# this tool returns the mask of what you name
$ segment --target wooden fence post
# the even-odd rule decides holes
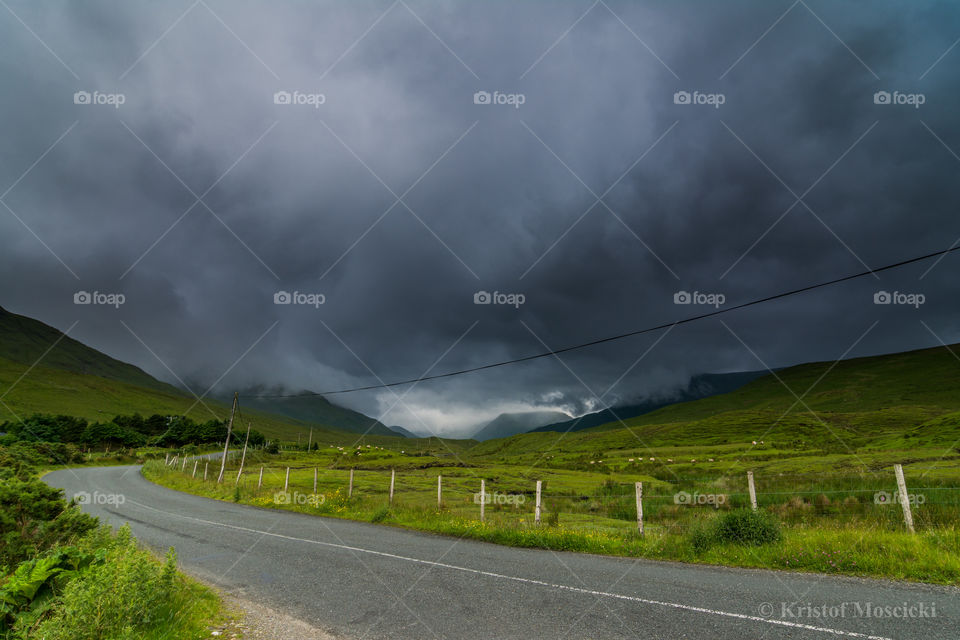
[[[392,504],[394,495],[395,481],[395,469],[391,469],[391,477],[389,495],[389,504],[393,505]]]
[[[318,470],[315,466],[314,471],[313,492],[313,494],[317,494],[318,476]]]
[[[442,474],[438,474],[437,489],[437,502],[438,510],[440,510],[442,506]]]
[[[897,481],[899,497],[903,512],[906,525],[908,529],[911,533],[915,533],[915,530],[904,476],[901,464],[895,464],[894,467]]]
[[[260,469],[258,483],[258,487],[257,485],[258,490],[260,490],[262,486],[263,470],[263,466],[261,466]]]
[[[349,477],[348,498],[352,497],[354,481],[354,469],[351,467]]]
[[[195,478],[199,461],[199,459],[196,460],[193,468],[192,477]]]
[[[169,452],[167,452],[165,456],[165,465],[169,465]]]
[[[204,474],[203,478],[205,482],[207,479],[208,469],[209,463],[207,460],[205,463],[204,472]]]
[[[483,522],[485,517],[485,480],[481,479],[480,490],[480,521]]]
[[[286,469],[286,471],[284,488],[284,492],[285,494],[288,490],[289,481],[290,469],[288,466]]]
[[[187,457],[185,456],[182,462],[181,468],[181,472],[183,472],[185,470],[185,466],[187,462]]]
[[[243,471],[249,438],[250,430],[251,426],[248,420],[248,426],[245,440],[240,464],[235,484],[238,485]]]
[[[642,482],[636,482],[635,484],[637,519],[637,526],[639,534],[643,537],[644,533],[643,513],[642,504]]]
[[[541,499],[542,481],[537,479],[536,486],[536,491],[535,514],[535,524],[539,525],[541,522]]]
[[[747,472],[748,485],[751,507],[753,511],[757,511],[758,508],[755,488],[754,475],[752,471]]]

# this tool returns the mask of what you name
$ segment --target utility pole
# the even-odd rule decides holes
[[[227,434],[224,445],[224,450],[221,459],[221,467],[217,482],[221,483],[223,478],[225,467],[234,418],[238,403],[238,393],[235,392],[229,420]]]
[[[249,439],[250,429],[250,423],[248,420],[248,425],[240,466],[237,476],[236,484],[238,484],[242,473],[245,461],[245,457],[247,449]]]

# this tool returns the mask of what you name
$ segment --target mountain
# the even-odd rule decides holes
[[[609,423],[615,423],[655,411],[667,406],[731,392],[753,380],[767,374],[766,370],[720,374],[702,374],[692,377],[686,388],[672,396],[647,400],[636,404],[619,405],[572,419],[546,425],[529,430],[533,432],[553,431],[557,432],[578,431]]]
[[[470,450],[471,455],[513,456],[519,459],[537,460],[548,447],[556,450],[557,455],[620,450],[643,452],[647,447],[742,444],[764,439],[769,445],[809,449],[821,457],[831,452],[844,453],[863,447],[871,451],[882,449],[910,449],[927,446],[960,451],[960,363],[955,354],[960,351],[960,344],[831,362],[806,363],[777,370],[777,375],[763,375],[733,391],[687,402],[675,403],[621,422],[617,420],[568,434],[558,444],[556,432],[532,432],[497,441],[482,442]]]
[[[57,329],[31,318],[0,309],[0,389],[4,390],[0,409],[0,423],[35,413],[66,414],[97,421],[108,420],[119,414],[164,415],[188,415],[196,420],[223,419],[229,416],[230,403],[207,397],[201,403],[191,394],[156,379],[134,365],[120,361],[67,336]],[[314,429],[314,441],[339,444],[356,442],[356,432],[347,434],[345,426],[369,425],[373,419],[332,404],[321,398],[313,400],[314,411],[311,419],[302,420],[291,415],[262,412],[247,398],[241,395],[241,416],[268,437],[294,440]],[[396,439],[399,435],[378,424],[370,432],[377,440],[381,435]]]
[[[555,411],[529,411],[531,412],[502,413],[481,428],[472,438],[481,441],[499,438],[503,438],[528,431],[532,428],[548,423],[555,422],[560,419],[568,419],[569,415]]]
[[[46,367],[86,375],[90,375],[173,394],[181,393],[178,389],[154,378],[136,366],[117,360],[70,337],[58,330],[34,319],[9,312],[0,307],[0,357],[13,362],[32,366],[40,361]]]
[[[419,437],[408,430],[400,426],[392,426],[388,428],[396,433],[408,438],[417,438]]]
[[[361,434],[389,436],[396,436],[397,433],[375,419],[353,410],[337,405],[318,395],[292,395],[288,397],[255,397],[266,395],[281,395],[283,390],[275,388],[258,387],[239,392],[241,399],[245,407],[251,407],[267,413],[285,416],[305,423],[326,425],[344,431]]]

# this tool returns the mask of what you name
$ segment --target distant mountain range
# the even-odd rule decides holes
[[[472,436],[475,440],[483,441],[496,438],[502,438],[526,432],[536,427],[569,418],[567,414],[555,411],[531,411],[529,412],[502,413],[486,424]]]
[[[391,429],[390,430],[405,437],[412,438],[418,438],[419,436],[404,428],[400,426],[392,426],[387,428]]]
[[[533,432],[553,431],[557,432],[578,431],[606,424],[613,428],[621,426],[620,421],[646,414],[667,406],[731,392],[758,378],[768,374],[766,370],[720,374],[702,374],[692,377],[686,388],[672,396],[647,400],[634,404],[619,405],[572,419],[549,424],[529,430]]]
[[[261,411],[283,416],[307,423],[316,423],[326,425],[341,430],[361,434],[394,436],[398,433],[376,420],[359,412],[337,405],[318,395],[293,395],[289,397],[256,397],[266,395],[283,395],[284,391],[278,388],[256,387],[239,392],[244,406],[255,408]],[[227,402],[230,398],[220,397],[221,401]]]

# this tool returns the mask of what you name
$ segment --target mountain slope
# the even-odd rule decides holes
[[[10,361],[30,366],[41,360],[45,367],[104,378],[169,393],[180,393],[175,387],[154,378],[136,366],[117,360],[70,337],[58,330],[32,318],[11,313],[0,307],[0,356]]]
[[[530,430],[532,432],[554,431],[559,432],[578,431],[610,423],[615,423],[648,413],[669,405],[686,402],[733,391],[753,380],[767,374],[766,370],[723,374],[703,374],[692,377],[687,386],[672,397],[651,399],[635,404],[615,406],[570,420],[554,423]]]
[[[252,407],[264,412],[285,416],[302,422],[323,424],[341,430],[360,434],[394,436],[399,435],[375,419],[353,410],[332,403],[322,396],[309,395],[267,398],[255,397],[259,395],[282,394],[282,390],[259,387],[240,392],[245,406]]]
[[[418,436],[410,431],[400,426],[392,426],[388,428],[396,433],[408,438],[417,438]]]
[[[768,444],[846,453],[859,447],[882,448],[930,445],[956,447],[960,436],[960,362],[954,354],[960,352],[960,344],[842,361],[803,364],[778,370],[776,376],[765,375],[729,393],[671,405],[627,420],[611,422],[569,434],[559,441],[557,433],[535,432],[477,445],[470,452],[474,455],[537,455],[551,447],[558,453],[597,452],[608,450],[640,450],[660,446],[747,444],[764,439]]]
[[[562,419],[569,419],[568,415],[560,412],[552,411],[530,411],[532,412],[502,413],[488,423],[472,436],[476,440],[483,441],[496,438],[503,438],[528,431],[533,428]]]

